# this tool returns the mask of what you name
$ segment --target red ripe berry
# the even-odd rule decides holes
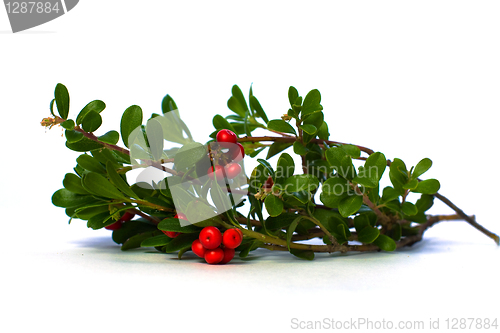
[[[234,249],[240,245],[242,241],[243,238],[242,233],[239,229],[234,228],[232,229],[228,229],[224,232],[222,242],[225,247],[230,249]]]
[[[136,214],[132,213],[129,212],[127,210],[121,218],[122,221],[125,222],[126,222],[132,219],[135,215]]]
[[[214,249],[208,250],[206,251],[204,257],[205,261],[209,264],[216,264],[221,262],[224,258],[224,251],[219,247]]]
[[[220,245],[222,241],[222,234],[219,229],[213,226],[209,226],[204,228],[203,228],[199,236],[199,240],[203,246],[207,249],[214,249],[220,246]]]
[[[245,155],[244,148],[240,143],[236,143],[236,146],[231,147],[230,151],[231,160],[234,162],[239,162],[243,159]]]
[[[196,241],[193,241],[191,249],[198,257],[203,258],[204,258],[206,251],[207,251],[203,246],[199,240],[194,240]]]
[[[235,133],[229,130],[225,129],[223,129],[218,132],[216,136],[216,140],[219,144],[222,147],[226,148],[230,148],[232,144],[236,144],[237,140],[237,137]]]
[[[223,249],[224,256],[221,262],[218,263],[220,264],[225,264],[232,260],[233,259],[235,254],[235,250],[226,247],[226,248]]]
[[[215,165],[213,170],[212,166],[208,169],[207,173],[210,179],[214,180],[214,168],[215,170],[215,175],[217,179],[218,180],[222,180],[224,179],[223,168],[224,170],[223,166],[219,165]]]
[[[182,213],[178,212],[180,213],[177,213],[174,217],[174,218],[186,220],[186,221],[188,220],[186,216]]]
[[[232,179],[236,177],[240,174],[242,170],[240,165],[236,163],[229,163],[226,167],[226,174],[228,179]]]
[[[104,229],[111,230],[117,230],[121,228],[123,223],[120,218],[119,220],[112,224],[104,227],[106,228]]]
[[[180,232],[164,231],[162,230],[163,233],[167,236],[171,238],[175,238],[176,237],[180,234]]]
[[[273,187],[274,183],[272,177],[273,176],[269,176],[267,180],[265,182],[263,186],[264,189],[271,189]]]

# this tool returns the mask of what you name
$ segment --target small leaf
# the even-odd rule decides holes
[[[61,122],[61,126],[67,130],[73,130],[75,126],[75,124],[73,120],[69,119],[70,120],[67,120],[62,123]]]
[[[70,149],[74,151],[80,152],[84,152],[100,148],[104,147],[103,146],[102,144],[89,139],[85,137],[83,137],[83,138],[75,142],[71,142],[67,141],[66,146]]]
[[[380,234],[376,240],[373,243],[379,247],[381,249],[385,251],[394,251],[396,248],[396,244],[394,240],[386,235]]]
[[[199,161],[205,157],[206,157],[208,151],[206,146],[200,143],[196,142],[190,142],[181,147],[177,152],[175,156],[175,164],[176,170],[182,171],[188,169],[193,166]]]
[[[159,161],[162,157],[164,145],[164,138],[162,126],[159,121],[154,118],[147,121],[146,134],[148,139],[149,147],[151,153],[155,160]]]
[[[295,166],[293,158],[288,154],[286,153],[282,153],[278,160],[277,165],[277,169],[275,175],[276,175],[275,182],[280,184],[284,183],[285,180],[292,176],[295,170]]]
[[[302,216],[299,216],[292,222],[287,230],[286,234],[287,236],[287,245],[289,252],[290,250],[290,243],[294,232],[298,224],[302,218]]]
[[[256,97],[252,95],[250,98],[250,107],[256,111],[258,116],[267,124],[269,122],[268,118],[266,114]]]
[[[105,168],[98,160],[91,156],[86,154],[81,154],[76,160],[78,164],[79,165],[85,169],[89,171],[105,174],[106,173],[106,169]]]
[[[236,133],[236,131],[230,123],[225,118],[218,114],[214,116],[212,121],[213,123],[214,128],[219,131],[219,130],[226,129],[231,130],[231,131]]]
[[[420,199],[417,200],[416,204],[415,204],[417,208],[419,213],[423,213],[432,207],[433,205],[434,196],[426,194],[422,194],[420,198]]]
[[[269,148],[268,153],[266,157],[266,159],[268,159],[280,153],[291,146],[292,146],[292,143],[286,142],[274,142]],[[256,154],[252,154],[249,156],[254,157],[256,156]],[[265,146],[264,148],[261,149],[265,149]],[[257,151],[260,152],[261,150]]]
[[[179,234],[176,238],[172,239],[169,243],[167,243],[163,249],[166,253],[174,252],[188,248],[190,248],[194,240],[198,239],[199,235],[197,234],[192,234],[194,233],[189,234],[185,233],[187,234]]]
[[[55,91],[55,98],[58,111],[59,114],[61,118],[66,119],[67,119],[69,113],[70,99],[68,91],[66,87],[62,84],[58,83],[56,86]]]
[[[141,126],[143,117],[142,109],[136,105],[132,105],[124,111],[121,120],[120,127],[120,131],[122,138],[122,140],[126,147],[129,147],[128,142],[129,137],[133,130],[140,126]]]
[[[267,173],[273,177],[274,180],[275,178],[275,173],[272,167],[268,161],[261,159],[257,159],[258,163],[262,165],[267,171]]]
[[[307,148],[302,145],[303,144],[298,141],[296,141],[293,143],[293,147],[294,153],[295,153],[299,155],[303,155],[307,154],[308,150]]]
[[[313,175],[309,174],[303,174],[299,175],[294,175],[290,177],[283,183],[283,187],[286,193],[297,192],[311,192],[315,190],[319,187],[319,182],[318,178]]]
[[[355,213],[360,209],[363,202],[363,197],[359,195],[353,195],[345,198],[339,203],[339,212],[343,217],[347,217],[354,214]]]
[[[133,198],[139,198],[137,194],[131,189],[129,185],[116,171],[111,161],[106,162],[106,168],[108,176],[112,184],[117,187],[120,191],[129,196]]]
[[[346,179],[339,177],[332,177],[330,178],[329,178],[323,183],[322,188],[323,193],[339,196],[343,195],[345,193],[350,189],[350,185],[348,181]]]
[[[380,231],[378,228],[370,227],[372,226],[368,226],[359,231],[358,234],[358,240],[363,243],[368,244],[372,243],[380,235]]]
[[[438,180],[434,179],[428,179],[420,182],[419,182],[417,187],[412,192],[427,194],[433,194],[437,192],[440,188],[440,184]]]
[[[400,158],[395,158],[390,165],[390,169],[389,176],[395,190],[402,194],[404,193],[404,189],[402,188],[403,184],[406,184],[408,180],[408,172],[405,164]]]
[[[157,230],[153,231],[148,231],[137,234],[127,239],[123,244],[121,248],[122,252],[130,249],[138,248],[140,247],[142,242],[147,239],[156,236],[159,232],[160,231]]]
[[[300,126],[300,128],[305,132],[311,135],[314,135],[312,134],[316,133],[317,129],[314,125],[308,124],[305,124]]]
[[[271,194],[265,198],[265,206],[270,216],[274,217],[280,215],[283,211],[283,201],[276,196]]]
[[[148,238],[141,242],[141,247],[148,247],[163,246],[169,243],[169,242],[173,239],[164,234],[160,235],[159,235]]]
[[[406,189],[413,190],[417,187],[419,182],[418,181],[417,179],[414,179],[410,181],[402,186],[403,189]]]
[[[103,135],[98,137],[98,139],[102,142],[110,144],[115,145],[118,143],[119,139],[119,133],[116,131],[113,130],[109,131]]]
[[[321,100],[321,96],[319,90],[315,89],[309,92],[304,99],[303,103],[302,104],[302,116],[306,115],[315,111],[322,110],[322,108],[320,104]]]
[[[328,140],[328,139],[330,135],[327,123],[325,122],[323,122],[319,129],[317,136],[322,140]]]
[[[199,233],[202,229],[191,224],[189,224],[185,226],[181,226],[178,218],[166,218],[161,221],[157,226],[159,230],[176,232],[187,233]]]
[[[409,202],[405,202],[401,204],[401,209],[404,214],[410,216],[414,215],[418,213],[418,209],[413,203]]]
[[[84,176],[82,180],[82,183],[85,189],[95,194],[96,195],[108,198],[117,199],[125,199],[124,195],[113,185],[103,176],[97,173],[90,172]]]
[[[148,232],[155,232],[158,230],[156,226],[146,222],[138,220],[132,220],[127,222],[123,223],[121,228],[117,230],[113,231],[112,238],[114,242],[118,244],[122,244],[128,239],[137,234]]]
[[[347,145],[343,145],[339,147],[347,153],[345,154],[347,154],[353,158],[359,158],[361,154],[361,150],[357,146],[348,144]]]
[[[96,201],[96,199],[91,196],[87,195],[83,195],[74,193],[64,188],[59,190],[54,193],[51,199],[53,204],[58,207],[68,208],[75,207],[79,207]]]
[[[68,143],[71,143],[76,142],[83,139],[84,138],[83,134],[74,130],[66,130],[65,132],[65,136],[67,140]]]
[[[315,255],[313,250],[300,250],[292,248],[291,250],[290,248],[290,253],[295,256],[302,259],[310,260],[314,260]]]
[[[428,170],[429,170],[432,165],[432,161],[428,158],[425,158],[420,161],[417,164],[414,169],[412,173],[412,179],[416,179],[417,178]]]
[[[401,194],[392,187],[388,186],[383,189],[382,200],[384,202],[392,201],[400,196],[400,195]]]
[[[101,213],[100,213],[90,218],[87,223],[87,227],[96,230],[103,228],[116,222],[111,216],[109,211]]]
[[[176,104],[172,97],[171,96],[167,94],[167,95],[163,98],[161,106],[163,115],[164,114],[178,109]],[[142,124],[142,119],[141,122]]]
[[[97,112],[98,113],[102,112],[105,108],[106,106],[104,102],[100,100],[95,100],[90,102],[81,110],[76,119],[76,125],[80,125],[87,114],[91,111]]]
[[[85,190],[81,184],[81,178],[76,175],[71,173],[67,173],[64,178],[63,182],[63,186],[68,190],[74,193],[81,194],[89,194],[89,192]]]
[[[293,106],[295,103],[295,102],[299,96],[298,92],[296,88],[292,86],[290,86],[288,92],[288,96],[290,104],[293,108]]]
[[[273,119],[275,120],[270,120],[267,124],[267,128],[278,132],[289,133],[296,135],[296,132],[294,128],[287,122],[281,119]]]

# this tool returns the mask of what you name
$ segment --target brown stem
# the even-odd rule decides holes
[[[130,209],[126,211],[140,216],[148,220],[156,225],[159,224],[160,221],[161,220],[153,216],[150,216],[146,214],[139,210],[135,209]]]

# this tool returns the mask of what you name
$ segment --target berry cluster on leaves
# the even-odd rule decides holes
[[[87,220],[87,226],[94,229],[104,228],[113,230],[112,238],[124,250],[141,247],[154,247],[163,253],[177,253],[180,259],[186,251],[192,251],[210,264],[229,262],[237,252],[242,259],[258,248],[288,252],[297,257],[310,260],[319,252],[390,251],[420,241],[428,228],[441,221],[463,219],[499,244],[499,237],[483,227],[439,192],[441,185],[437,179],[421,179],[433,164],[428,157],[409,168],[400,158],[387,159],[384,154],[363,146],[330,140],[330,126],[326,122],[320,92],[314,88],[302,97],[294,87],[288,89],[289,109],[279,118],[270,120],[251,88],[247,99],[235,84],[227,104],[233,114],[224,117],[218,114],[213,117],[214,130],[208,142],[202,143],[194,140],[173,99],[168,95],[161,101],[162,114],[154,113],[144,124],[142,108],[134,104],[124,111],[118,130],[96,135],[103,122],[100,113],[107,107],[103,101],[95,100],[84,106],[74,120],[69,118],[70,102],[68,91],[64,85],[58,84],[50,107],[51,117],[43,118],[41,125],[50,128],[59,125],[65,128],[66,148],[81,153],[72,172],[65,175],[62,188],[53,193],[52,201],[55,206],[63,207],[70,219]],[[130,182],[127,172],[136,169],[146,170],[151,167],[166,173],[166,178],[159,180]],[[450,215],[428,215],[435,199],[441,200],[455,212]],[[244,156],[257,159],[258,165],[247,175],[244,162]],[[255,129],[268,130],[268,136],[252,136]],[[297,167],[293,154],[302,162]],[[270,159],[275,156],[278,160],[271,165]],[[265,158],[256,158],[266,152]]]

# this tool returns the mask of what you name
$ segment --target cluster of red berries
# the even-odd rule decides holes
[[[242,145],[237,142],[237,135],[233,132],[227,129],[223,129],[218,132],[216,136],[216,140],[220,147],[228,150],[226,154],[231,161],[231,163],[228,163],[225,167],[219,164],[212,167],[212,166],[209,167],[207,173],[210,179],[214,180],[214,172],[215,176],[218,180],[223,179],[224,175],[229,179],[232,179],[239,175],[242,170],[238,162],[242,160],[244,156],[244,149]]]
[[[131,219],[136,215],[127,211],[121,216],[121,218],[114,223],[105,227],[105,229],[110,230],[117,230],[121,228],[123,223],[131,220]]]
[[[228,229],[222,234],[218,228],[213,226],[209,226],[202,229],[200,233],[199,238],[192,243],[192,251],[198,256],[205,259],[208,264],[225,264],[232,260],[235,254],[235,248],[241,244],[243,237],[241,230],[234,228]]]

